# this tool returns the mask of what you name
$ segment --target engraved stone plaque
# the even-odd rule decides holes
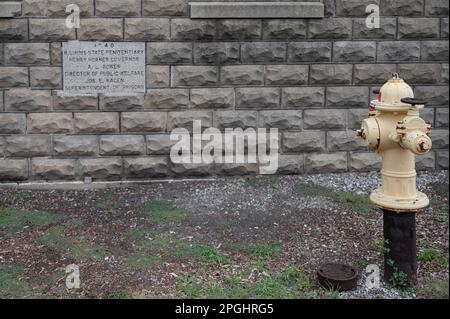
[[[94,95],[100,93],[111,95],[132,95],[145,94],[146,88],[146,74],[145,43],[135,42],[100,42],[70,41],[63,43],[62,51],[63,59],[63,90],[62,94],[66,96],[89,95]]]

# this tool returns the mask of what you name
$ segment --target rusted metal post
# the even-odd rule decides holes
[[[384,268],[384,279],[389,283],[395,274],[404,273],[407,277],[410,283],[417,283],[417,262],[416,239],[416,225],[415,220],[416,213],[408,212],[402,213],[383,210],[383,225],[385,245]]]

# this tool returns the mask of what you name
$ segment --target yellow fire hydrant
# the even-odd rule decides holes
[[[385,259],[385,279],[389,281],[396,277],[402,272],[414,283],[416,280],[417,268],[415,222],[415,213],[429,205],[429,200],[427,196],[416,189],[415,155],[424,155],[432,149],[432,142],[429,136],[431,125],[420,118],[420,110],[424,108],[426,100],[414,98],[413,89],[395,73],[394,76],[377,91],[378,99],[371,102],[370,106],[369,117],[362,122],[361,129],[356,132],[362,137],[368,147],[378,153],[382,157],[381,187],[373,191],[370,196],[371,202],[384,211],[384,236],[386,248]]]

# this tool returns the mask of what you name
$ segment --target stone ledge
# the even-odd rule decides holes
[[[13,1],[10,1],[6,2],[0,2],[0,18],[10,18],[18,16],[20,16],[22,12],[22,6],[21,2]]]
[[[85,190],[127,187],[135,185],[145,185],[161,183],[174,183],[197,182],[209,182],[218,180],[212,177],[200,177],[198,178],[181,178],[175,179],[171,178],[155,179],[122,180],[112,181],[95,181],[90,183],[86,183],[82,181],[58,181],[54,182],[40,181],[35,181],[31,182],[27,181],[21,182],[8,182],[4,183],[0,182],[0,189],[12,189],[35,190]]]
[[[215,18],[219,19],[226,18],[324,18],[324,5],[320,2],[225,2],[190,2],[190,16],[192,19],[203,18]]]

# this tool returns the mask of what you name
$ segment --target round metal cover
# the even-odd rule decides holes
[[[318,278],[319,284],[323,287],[327,289],[334,289],[340,291],[347,291],[351,290],[356,289],[357,286],[358,274],[357,270],[351,266],[343,264],[333,263],[328,263],[319,267],[317,271]]]

